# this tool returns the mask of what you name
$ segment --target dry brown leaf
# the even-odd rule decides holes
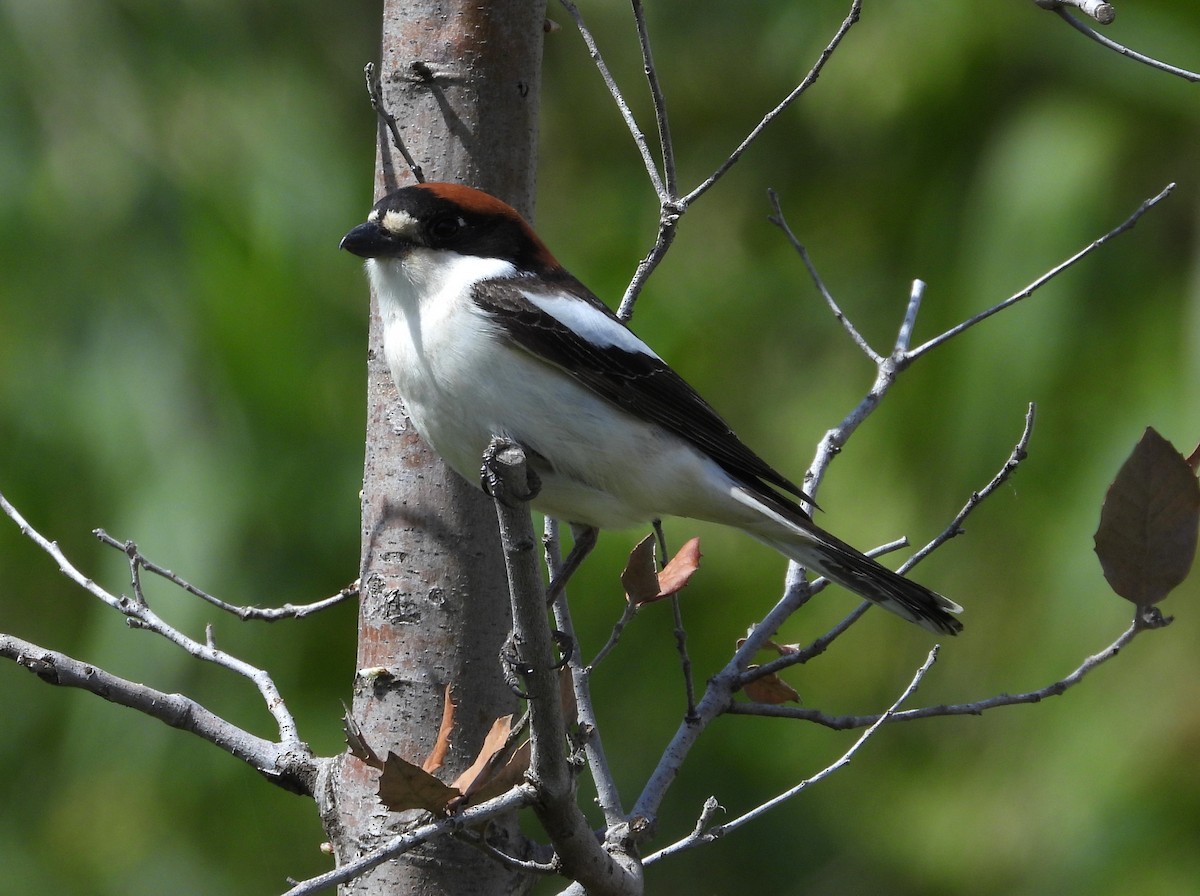
[[[668,597],[681,591],[688,583],[693,574],[699,569],[701,556],[699,537],[693,537],[684,544],[657,577],[659,588],[658,598]]]
[[[473,803],[480,803],[504,793],[522,781],[529,768],[531,757],[531,743],[526,741],[513,752],[513,754],[504,765],[494,771],[490,777],[472,792],[466,794]]]
[[[656,600],[659,592],[659,584],[655,560],[655,536],[651,534],[642,539],[629,554],[627,564],[620,577],[629,602],[638,605]]]
[[[347,707],[342,721],[345,734],[345,739],[350,753],[365,764],[382,770],[384,763],[366,742],[358,725],[351,717],[350,711]]]
[[[576,724],[578,720],[578,710],[570,667],[564,667],[559,673],[559,684],[560,702],[562,707],[564,719],[568,727]]]
[[[413,809],[423,809],[431,812],[442,813],[450,801],[460,795],[458,790],[444,783],[429,773],[389,751],[378,782],[378,797],[390,811],[403,811]]]
[[[641,606],[673,596],[685,587],[700,566],[699,538],[692,538],[676,553],[661,572],[656,569],[656,540],[654,535],[648,535],[638,543],[631,552],[626,566],[621,575],[621,580],[626,592],[627,600],[636,606]]]
[[[744,691],[750,699],[760,703],[773,704],[780,704],[791,701],[801,703],[799,693],[776,674],[771,673],[747,683],[744,687]],[[757,667],[751,666],[748,671]]]
[[[484,783],[490,776],[490,765],[496,756],[505,746],[511,732],[512,715],[508,714],[495,720],[485,739],[483,744],[472,765],[467,769],[453,782],[453,786],[464,795],[468,795]]]
[[[1106,579],[1117,594],[1140,606],[1155,604],[1186,578],[1195,556],[1200,525],[1200,484],[1188,463],[1172,445],[1152,428],[1147,428],[1143,437],[1120,469],[1106,495],[1095,540],[1095,548]]]
[[[798,653],[800,649],[798,644],[779,644],[771,640],[766,640],[762,646],[762,650],[774,650],[781,656]],[[747,639],[741,638],[736,641],[736,648],[739,649],[743,646]]]
[[[422,765],[422,769],[431,774],[440,769],[448,752],[450,744],[450,736],[453,726],[456,706],[452,701],[450,685],[446,685],[444,692],[443,712],[440,726],[433,750]]]

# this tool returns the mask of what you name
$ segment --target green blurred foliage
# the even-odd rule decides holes
[[[847,312],[879,349],[887,348],[914,277],[928,282],[918,340],[1005,297],[1119,222],[1171,180],[1177,192],[1128,233],[1029,299],[918,363],[838,459],[822,490],[823,522],[857,544],[931,537],[1007,458],[1029,400],[1040,406],[1030,459],[919,576],[967,606],[965,635],[948,645],[915,700],[942,703],[1034,688],[1064,675],[1126,626],[1130,608],[1106,590],[1090,543],[1109,479],[1148,424],[1187,451],[1200,439],[1200,294],[1197,265],[1200,133],[1196,87],[1107,52],[1028,3],[925,2],[871,4],[816,84],[685,219],[677,243],[643,297],[634,325],[783,471],[800,476],[817,438],[859,400],[873,373],[823,307],[793,250],[767,220],[769,186]],[[356,575],[366,301],[359,267],[335,247],[369,205],[374,128],[360,73],[377,48],[378,4],[0,0],[0,489],[92,577],[121,590],[127,564],[89,535],[100,526],[210,591],[237,602],[271,604],[330,595]],[[1049,704],[887,729],[845,770],[746,831],[649,871],[651,893],[1178,895],[1200,883],[1196,576],[1163,606],[1179,618]],[[84,694],[53,690],[8,663],[0,667],[0,890],[74,896],[271,893],[327,867],[315,812],[207,744]],[[702,179],[807,70],[844,15],[847,2],[672,3],[648,9],[685,187]],[[568,267],[614,304],[653,236],[657,210],[636,153],[566,14],[550,9],[563,30],[547,38],[538,228]],[[125,626],[71,585],[6,521],[0,521],[0,628],[168,691],[181,690],[266,736],[271,722],[249,686]],[[354,608],[269,627],[222,618],[173,588],[153,585],[156,607],[195,636],[211,621],[220,644],[271,670],[315,750],[340,750],[339,712],[353,675]],[[737,814],[826,765],[853,737],[780,721],[728,718],[713,726],[672,793],[659,825],[665,839],[688,831],[709,793]],[[668,610],[649,607],[595,678],[607,740],[628,804],[679,720],[681,690]],[[671,539],[702,534],[706,563],[684,597],[692,655],[701,682],[779,591],[783,561],[740,535],[673,521]],[[930,646],[922,632],[874,611],[827,657],[788,676],[811,707],[862,713],[891,701]],[[1169,61],[1200,68],[1200,6],[1164,0],[1125,2],[1108,34]],[[634,534],[610,533],[573,591],[584,652],[596,650],[620,611],[616,576]],[[614,2],[583,7],[647,132],[654,129],[628,9]],[[787,627],[786,641],[813,638],[854,604],[831,591]]]

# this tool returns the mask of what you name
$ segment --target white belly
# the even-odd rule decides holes
[[[370,265],[384,323],[385,355],[400,395],[417,430],[457,473],[478,486],[481,457],[494,435],[513,439],[535,455],[530,459],[542,480],[542,490],[532,504],[540,511],[571,522],[613,529],[639,525],[664,515],[728,520],[730,510],[756,516],[733,502],[724,483],[734,484],[712,461],[681,440],[622,412],[559,370],[496,338],[485,316],[474,305],[451,298],[461,292],[455,282],[446,282],[444,294],[422,290],[428,298],[420,304],[412,300],[413,289],[397,289],[396,275],[404,276],[397,263],[377,262]],[[472,259],[474,277],[480,276],[480,269],[504,263]],[[502,268],[483,271],[493,277],[506,272]]]

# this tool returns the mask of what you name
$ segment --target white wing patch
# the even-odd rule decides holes
[[[572,296],[550,295],[523,292],[524,297],[534,305],[595,345],[603,347],[615,347],[628,352],[642,354],[661,360],[643,341],[621,324],[596,309],[584,301]]]

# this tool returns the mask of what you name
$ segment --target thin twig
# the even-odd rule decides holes
[[[587,47],[590,57],[600,73],[636,145],[655,192],[662,203],[668,198],[665,185],[656,165],[649,143],[637,123],[601,53],[594,37],[588,28],[576,4],[570,0],[559,0],[573,20]]]
[[[1031,402],[1027,408],[1023,430],[1003,466],[983,488],[972,493],[960,511],[938,535],[908,558],[896,571],[904,575],[943,544],[964,532],[963,524],[971,513],[998,488],[1007,482],[1026,458],[1035,420],[1035,405]],[[822,654],[873,605],[868,601],[864,601],[829,631],[803,648],[789,653],[742,673],[740,680],[743,685],[762,677],[799,664],[803,664]]]
[[[625,819],[618,789],[605,754],[590,684],[591,671],[596,661],[586,667],[582,665],[577,638],[565,591],[561,591],[554,601],[552,608],[557,628],[566,634],[577,647],[568,664],[576,706],[576,714],[589,771],[597,790],[597,800],[609,828]],[[552,578],[558,575],[562,565],[560,553],[557,521],[546,517],[543,540],[548,570]]]
[[[946,342],[991,316],[1029,297],[1042,286],[1116,237],[1132,229],[1144,214],[1163,200],[1174,190],[1176,184],[1170,183],[1156,195],[1144,201],[1127,219],[1081,250],[1043,274],[1020,291],[1001,302],[979,313],[926,342],[910,352],[907,357],[911,361]]]
[[[602,647],[585,669],[589,674],[616,646],[626,626],[635,618],[641,606],[632,600],[627,600],[622,614],[615,624],[607,642]]]
[[[655,243],[645,257],[639,261],[634,274],[622,297],[617,314],[621,320],[626,321],[631,319],[637,299],[649,278],[672,246],[676,236],[679,221],[684,210],[676,201],[661,203],[660,210],[659,230]]]
[[[692,204],[717,183],[733,166],[773,121],[813,85],[836,48],[859,17],[862,0],[854,0],[849,13],[806,76],[775,108],[768,112],[709,177],[685,196],[678,196],[674,182],[673,150],[668,131],[663,138],[664,167],[667,179],[665,183],[656,168],[644,135],[637,127],[606,67],[601,70],[638,145],[660,205],[659,229],[654,246],[639,263],[620,303],[618,314],[622,320],[630,320],[637,299],[650,276],[665,256],[675,238],[680,219]],[[657,89],[658,81],[650,58],[648,41],[644,40],[643,53],[661,135],[666,125],[665,101]],[[598,66],[603,66],[593,41],[584,28],[578,12],[568,0],[561,0],[576,20]],[[639,34],[644,33],[644,23],[639,17]],[[635,0],[635,14],[640,10]]]
[[[899,569],[900,573],[905,573],[946,542],[964,532],[962,525],[970,514],[997,489],[1007,482],[1027,456],[1036,416],[1036,403],[1030,402],[1027,406],[1023,430],[1004,464],[984,488],[972,494],[956,516],[940,534],[913,554]]]
[[[929,652],[925,660],[916,672],[908,685],[888,709],[881,714],[840,758],[830,765],[784,792],[726,823],[704,830],[699,822],[691,835],[645,858],[644,864],[648,866],[670,855],[714,841],[758,818],[849,764],[853,757],[884,724],[895,716],[901,704],[912,695],[936,660],[939,648],[935,645]],[[704,811],[711,815],[707,801]]]
[[[0,634],[0,655],[27,669],[49,684],[88,691],[114,704],[133,709],[175,728],[190,732],[252,766],[270,781],[292,792],[312,795],[320,760],[316,759],[306,747],[276,743],[254,735],[212,712],[194,700],[177,693],[166,693],[143,684],[122,678],[94,665],[6,634]]]
[[[310,896],[351,880],[384,862],[403,854],[424,843],[459,829],[473,826],[532,804],[536,796],[533,785],[520,784],[500,796],[475,806],[471,806],[453,816],[421,825],[393,838],[383,845],[326,873],[296,884],[285,892],[282,896]]]
[[[776,107],[766,114],[742,141],[706,180],[681,199],[681,203],[685,208],[710,189],[722,177],[726,174],[771,123],[811,87],[817,80],[824,67],[848,32],[859,20],[861,9],[861,0],[853,0],[850,10],[831,40],[822,51],[818,59],[801,82]]]
[[[660,149],[662,158],[664,189],[660,196],[660,201],[667,201],[677,196],[677,176],[674,150],[666,107],[666,103],[652,55],[642,0],[631,0],[633,13],[637,27],[643,63],[643,70],[649,86],[659,134]]]
[[[227,602],[208,593],[192,584],[175,573],[146,558],[139,550],[133,541],[119,541],[102,529],[94,529],[93,534],[102,542],[121,551],[129,556],[135,579],[135,594],[144,600],[138,581],[136,569],[142,568],[166,580],[217,608],[233,615],[244,621],[259,621],[274,622],[282,619],[303,618],[329,608],[358,595],[359,586],[357,581],[347,586],[332,596],[307,604],[297,604],[287,603],[277,607],[240,606]]]
[[[896,722],[955,715],[979,715],[988,710],[1004,706],[1037,703],[1049,697],[1059,696],[1082,681],[1087,675],[1119,653],[1142,631],[1164,627],[1170,622],[1155,611],[1147,617],[1138,617],[1113,643],[1098,653],[1088,657],[1069,675],[1039,689],[1017,694],[1001,694],[969,703],[937,705],[895,713],[887,721]],[[834,730],[846,730],[877,724],[884,719],[877,715],[853,716],[832,716],[820,711],[798,707],[776,706],[754,703],[738,703],[728,707],[729,714],[792,718],[810,721]]]
[[[505,852],[488,841],[485,832],[464,829],[453,831],[454,837],[476,848],[506,868],[533,874],[545,876],[558,873],[559,867],[555,861],[539,861],[532,859],[520,859]],[[551,854],[552,850],[545,848]],[[539,849],[544,848],[540,844]]]
[[[692,671],[692,664],[687,647],[687,632],[682,619],[681,601],[677,592],[670,596],[674,624],[673,633],[677,652],[680,658],[681,671],[684,682],[686,705],[685,720],[695,720],[695,690]],[[660,571],[665,567],[669,554],[666,540],[660,520],[656,519],[652,522],[658,549],[658,564]]]
[[[396,118],[388,110],[383,96],[381,82],[376,76],[374,63],[368,62],[364,68],[364,76],[371,104],[381,122],[390,133],[393,144],[401,154],[416,181],[421,184],[425,181],[422,167],[416,162],[407,149],[400,134]]]
[[[16,523],[20,531],[53,559],[61,572],[86,592],[124,615],[131,626],[152,631],[179,647],[192,656],[228,669],[250,680],[257,688],[278,727],[281,743],[289,749],[304,749],[295,720],[269,674],[234,656],[188,637],[155,614],[144,602],[112,594],[79,571],[66,557],[56,543],[48,540],[29,524],[6,498],[0,493],[0,509]]]
[[[847,333],[856,346],[876,365],[882,361],[882,356],[875,352],[860,332],[853,324],[830,292],[816,268],[806,248],[799,240],[791,229],[782,211],[778,194],[771,188],[767,193],[774,213],[767,219],[783,232],[801,259],[820,294],[833,313],[835,318]]]
[[[1182,78],[1192,83],[1200,82],[1200,73],[1195,72],[1174,66],[1133,50],[1109,38],[1072,16],[1065,8],[1058,7],[1052,10],[1074,28],[1103,46],[1133,60],[1169,74]]]
[[[1110,24],[1115,20],[1116,12],[1112,5],[1102,0],[1032,0],[1036,5],[1044,9],[1058,11],[1069,5],[1079,9],[1084,13],[1104,25]]]

